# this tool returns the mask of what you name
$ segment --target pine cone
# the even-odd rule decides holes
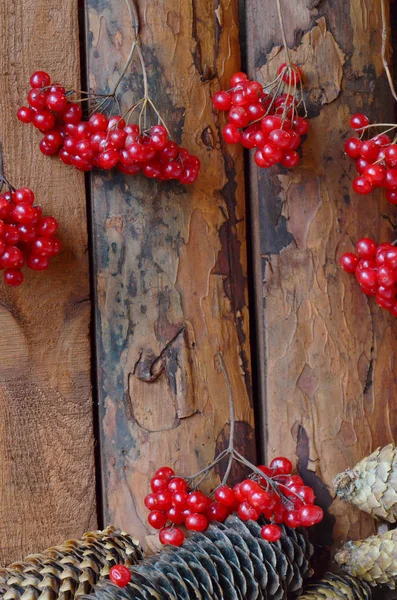
[[[339,497],[346,501],[351,503],[364,512],[371,514],[374,518],[383,519],[393,524],[397,519],[397,450],[393,443],[381,449],[379,448],[369,456],[364,458],[353,468],[337,475],[332,483]]]
[[[72,600],[90,592],[100,577],[108,575],[110,567],[115,564],[123,563],[129,566],[136,564],[143,556],[139,545],[132,537],[109,526],[106,530],[86,533],[81,540],[71,540],[66,542],[61,546],[51,548],[43,553],[29,556],[21,563],[15,563],[4,569],[0,569],[0,597],[4,600],[37,600]]]
[[[303,533],[284,528],[281,540],[276,543],[270,543],[263,540],[260,535],[261,526],[253,521],[244,522],[235,516],[231,516],[224,524],[213,524],[203,533],[194,533],[178,548],[167,546],[157,555],[146,559],[137,566],[131,569],[132,577],[131,582],[124,588],[120,589],[108,580],[102,580],[95,589],[95,593],[86,597],[86,600],[141,599],[154,599],[159,600],[177,598],[181,600],[193,598],[208,600],[248,600],[260,598],[271,598],[275,600],[296,597],[301,591],[303,579],[311,575],[309,560],[313,552],[313,548]]]
[[[367,584],[347,575],[339,575],[331,573],[327,573],[324,578],[319,581],[311,583],[307,586],[300,600],[371,600],[372,595],[369,587]]]
[[[395,589],[397,580],[397,528],[382,534],[369,537],[367,539],[354,542],[348,541],[335,557],[336,562],[348,573],[353,576],[374,586],[380,584],[386,584],[390,589]]]

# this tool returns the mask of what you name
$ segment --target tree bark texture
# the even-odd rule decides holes
[[[197,183],[186,188],[175,182],[159,183],[140,176],[92,174],[92,211],[96,300],[96,330],[104,518],[143,538],[146,532],[144,498],[149,491],[149,478],[160,465],[172,465],[180,475],[190,475],[207,465],[227,442],[229,415],[226,383],[217,358],[221,352],[233,387],[236,409],[236,439],[239,448],[252,458],[254,451],[246,272],[246,229],[242,151],[228,148],[221,141],[218,117],[212,108],[211,97],[239,66],[239,29],[237,1],[223,0],[215,5],[208,0],[162,3],[144,0],[137,3],[141,25],[142,50],[148,71],[149,91],[176,141],[201,158],[202,166]],[[133,36],[126,4],[87,0],[88,79],[91,89],[102,92],[112,90],[128,56]],[[139,61],[134,60],[123,87],[123,111],[143,96],[142,77]],[[208,485],[219,480],[215,472]]]
[[[358,238],[369,236],[380,242],[394,240],[396,211],[386,200],[383,189],[361,198],[352,191],[352,180],[355,176],[354,162],[343,154],[344,140],[352,134],[349,125],[350,115],[364,111],[374,123],[393,120],[391,97],[381,61],[381,3],[365,0],[323,2],[302,0],[292,3],[280,0],[292,61],[303,67],[311,129],[304,144],[301,166],[290,171],[280,169],[260,170],[251,163],[252,230],[254,249],[258,343],[260,362],[262,416],[258,428],[265,454],[270,456],[282,449],[287,456],[296,454],[298,466],[306,481],[315,488],[319,503],[329,512],[319,533],[319,540],[326,544],[343,539],[364,537],[373,530],[372,520],[334,499],[331,478],[376,448],[396,438],[396,376],[395,343],[397,328],[396,320],[362,293],[354,277],[342,272],[337,263],[342,252],[352,251]],[[275,3],[252,0],[246,6],[249,73],[261,81],[272,81],[278,67],[285,59]]]

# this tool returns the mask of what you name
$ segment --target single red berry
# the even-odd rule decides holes
[[[380,286],[387,288],[393,286],[396,282],[396,276],[394,271],[392,268],[385,266],[380,266],[377,270],[377,281]]]
[[[362,176],[355,178],[353,181],[353,190],[357,193],[363,195],[369,194],[373,189],[373,185],[370,180],[363,176]]]
[[[306,135],[308,132],[309,128],[309,124],[308,120],[302,117],[298,116],[294,120],[293,124],[295,128],[295,131],[301,136]]]
[[[379,164],[375,164],[373,165],[368,165],[364,170],[363,174],[374,186],[378,186],[382,184],[385,179],[386,175],[386,168]]]
[[[315,496],[314,492],[312,488],[308,486],[301,486],[297,493],[304,503],[309,504],[313,504],[315,500]]]
[[[262,149],[257,149],[254,155],[254,159],[256,164],[261,168],[267,168],[271,167],[273,163],[269,162],[265,157]]]
[[[112,582],[116,585],[121,588],[125,587],[131,580],[131,574],[128,568],[123,565],[119,564],[111,567],[109,573],[109,577]]]
[[[299,510],[299,517],[300,521],[303,526],[311,526],[320,522],[323,518],[323,510],[318,506],[306,505]]]
[[[81,122],[82,116],[82,109],[80,105],[75,103],[68,103],[65,109],[62,113],[62,116],[65,123],[70,124],[77,124]]]
[[[151,479],[150,484],[150,485],[152,492],[155,492],[164,491],[168,489],[168,480],[164,478],[156,477],[156,476]]]
[[[17,287],[23,283],[24,277],[23,273],[18,269],[6,269],[4,273],[4,280],[5,284],[11,287]]]
[[[34,202],[34,195],[33,191],[29,188],[20,188],[15,191],[13,199],[14,203],[17,204],[21,203],[28,204],[33,204]]]
[[[167,512],[166,515],[168,520],[177,525],[181,524],[185,522],[185,518],[184,511],[180,508],[172,506]]]
[[[32,205],[25,203],[20,203],[15,205],[15,207],[11,214],[12,218],[13,218],[15,223],[23,225],[29,225],[34,221],[36,213]]]
[[[340,264],[343,269],[348,273],[354,273],[357,267],[359,260],[357,256],[355,254],[351,253],[346,253],[341,256],[340,260]]]
[[[391,299],[387,299],[383,297],[378,294],[377,293],[375,299],[377,304],[383,308],[389,310],[394,306],[395,302],[395,298]]]
[[[371,162],[375,161],[378,157],[379,149],[378,147],[373,140],[368,140],[364,142],[362,142],[360,153],[361,153],[361,157]]]
[[[230,487],[226,486],[221,486],[216,490],[215,494],[215,498],[219,504],[221,504],[227,507],[230,507],[234,505],[236,499],[235,495],[233,491]]]
[[[34,88],[36,89],[31,89],[28,94],[27,98],[29,106],[37,110],[41,110],[45,109],[46,105],[46,101],[45,94],[40,90],[42,89],[38,89]]]
[[[162,467],[156,471],[154,477],[167,480],[168,481],[173,477],[175,476],[175,473],[173,469],[169,467],[165,466],[163,467]]]
[[[361,258],[365,260],[370,260],[375,258],[377,250],[377,246],[375,242],[369,238],[363,238],[358,241],[356,245],[356,249],[357,255]]]
[[[370,122],[367,116],[361,113],[357,113],[352,116],[350,120],[350,124],[351,128],[357,130],[361,129],[366,126],[369,125]]]
[[[209,498],[202,493],[198,491],[190,492],[187,502],[187,508],[195,513],[200,513],[204,512],[207,507],[209,506],[210,502]]]
[[[237,128],[241,128],[247,126],[250,120],[249,115],[245,108],[241,107],[242,106],[232,107],[228,114],[228,119],[229,123],[234,124]]]
[[[290,134],[282,129],[275,129],[269,133],[268,139],[271,144],[278,148],[282,150],[286,150],[290,146],[291,142],[291,138]]]
[[[397,204],[397,190],[387,190],[386,193],[386,197],[389,203],[393,204]]]
[[[389,136],[385,133],[383,133],[378,135],[373,138],[374,143],[379,147],[385,148],[391,144],[391,140]]]
[[[229,511],[228,507],[224,505],[217,502],[213,502],[205,511],[205,515],[209,521],[213,521],[224,522],[229,515]]]
[[[301,524],[301,519],[300,514],[298,510],[288,510],[284,518],[284,522],[288,527],[293,528],[299,527]]]
[[[156,494],[152,493],[146,496],[144,502],[146,508],[150,510],[157,508],[157,505]]]
[[[392,168],[397,167],[397,144],[391,144],[391,145],[386,148],[385,148],[384,152],[385,156],[385,160],[387,167]]]
[[[258,520],[260,516],[260,512],[249,504],[250,503],[246,501],[239,505],[238,510],[238,514],[240,518],[244,521],[252,520],[256,521]]]
[[[53,129],[55,125],[55,116],[49,111],[44,109],[37,112],[34,116],[33,121],[33,125],[42,132],[47,132]]]
[[[236,72],[231,78],[230,82],[233,87],[244,82],[248,81],[248,77],[245,73],[241,72]]]
[[[261,537],[265,540],[270,542],[274,542],[278,541],[281,537],[281,529],[277,525],[269,524],[261,528]]]
[[[296,151],[292,150],[288,150],[283,153],[282,159],[281,157],[280,162],[280,164],[285,167],[288,168],[292,168],[296,166],[299,162],[300,158],[298,153]]]
[[[30,269],[38,271],[43,271],[47,269],[49,265],[49,258],[44,256],[39,256],[31,255],[27,258],[26,263],[27,265]]]
[[[168,491],[160,491],[156,493],[156,505],[159,511],[165,511],[169,510],[172,506],[172,502],[173,498],[172,493]]]
[[[263,131],[267,134],[268,134],[272,131],[277,129],[281,129],[283,126],[282,120],[279,116],[270,115],[266,117],[261,121],[261,127]]]
[[[275,164],[281,160],[283,156],[283,153],[281,149],[277,148],[271,144],[267,142],[263,147],[261,151],[262,153],[263,159],[267,161],[270,165],[274,165]]]
[[[36,71],[31,75],[30,80],[30,86],[33,88],[38,88],[47,87],[50,85],[51,81],[49,74],[43,71]]]
[[[361,285],[367,288],[372,289],[378,286],[377,278],[377,274],[375,270],[370,268],[364,268],[362,269],[356,269],[355,274],[357,279]]]
[[[361,149],[362,143],[360,139],[358,138],[354,138],[354,137],[346,140],[344,147],[344,150],[347,155],[351,158],[352,158],[356,159],[360,157],[361,153]]]
[[[155,529],[162,529],[165,525],[167,522],[167,517],[164,511],[154,510],[149,513],[149,514],[147,519],[150,526],[154,528]]]
[[[212,100],[213,105],[216,110],[224,111],[228,111],[231,107],[231,97],[229,93],[225,91],[221,91],[216,93],[213,95]]]
[[[255,121],[260,119],[265,115],[266,111],[262,104],[258,102],[254,102],[256,103],[250,104],[247,107],[247,111],[249,115],[251,121]]]
[[[293,466],[291,462],[288,458],[284,457],[277,457],[272,460],[270,464],[270,468],[273,470],[275,475],[284,474],[282,475],[287,475],[291,473]]]
[[[60,112],[66,109],[67,104],[67,100],[66,95],[58,91],[49,93],[46,97],[46,102],[47,108],[55,112]]]
[[[286,481],[285,479],[285,484],[287,487],[295,485],[304,485],[304,482],[302,478],[298,475],[291,475]]]
[[[197,513],[192,513],[186,517],[185,525],[188,530],[196,531],[200,532],[205,531],[208,527],[208,521],[207,517],[203,514]]]
[[[110,148],[104,152],[100,153],[97,158],[98,166],[103,169],[108,170],[112,169],[117,163],[119,161],[120,155],[115,149]]]
[[[387,170],[384,182],[384,187],[388,190],[397,190],[397,168],[392,168],[394,169],[389,169]]]
[[[181,546],[185,538],[184,534],[179,528],[175,527],[165,528],[160,531],[159,538],[160,542],[164,545]]]
[[[12,268],[10,269],[18,268],[24,262],[23,255],[20,249],[12,245],[7,245],[0,259],[0,268],[5,269]]]
[[[248,499],[249,504],[261,512],[272,509],[274,505],[274,500],[273,496],[269,493],[263,490],[254,492]]]
[[[250,479],[247,479],[242,482],[241,481],[240,487],[241,493],[244,499],[249,499],[249,497],[253,494],[257,492],[261,492],[262,490],[261,486],[256,482]]]
[[[23,123],[30,123],[33,119],[35,113],[29,108],[24,106],[19,108],[17,112],[17,119]]]
[[[53,246],[53,242],[51,238],[40,236],[33,242],[32,247],[32,253],[36,256],[49,256],[52,254]],[[17,205],[20,206],[22,205]],[[22,223],[25,224],[27,223]]]
[[[172,499],[172,505],[176,507],[180,507],[182,509],[186,509],[187,507],[187,502],[189,495],[187,492],[183,491],[175,491],[177,492],[173,492]]]
[[[168,489],[172,492],[174,493],[179,492],[186,492],[188,488],[188,484],[187,483],[184,479],[179,477],[175,477],[170,480],[168,484]]]
[[[90,116],[88,123],[91,131],[95,133],[102,131],[106,131],[108,124],[108,120],[106,116],[104,114],[100,113],[95,113]]]

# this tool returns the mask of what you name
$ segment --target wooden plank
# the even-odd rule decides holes
[[[38,147],[40,136],[36,130],[17,121],[15,114],[18,106],[25,102],[31,73],[39,68],[47,70],[53,78],[73,87],[79,86],[79,32],[76,2],[60,3],[56,0],[27,0],[17,3],[6,0],[0,3],[1,38],[0,43],[0,104],[2,119],[1,135],[3,140],[8,178],[17,186],[29,186],[34,190],[45,214],[53,214],[59,221],[63,250],[46,273],[27,272],[25,283],[15,291],[0,284],[0,529],[1,540],[0,561],[4,565],[33,551],[37,552],[68,537],[79,535],[96,524],[96,517],[89,332],[90,309],[84,175],[66,167],[60,161],[42,156]]]
[[[316,489],[319,502],[330,512],[319,537],[322,543],[331,544],[333,520],[335,540],[364,536],[372,530],[372,520],[334,499],[330,481],[336,473],[353,464],[372,449],[395,438],[397,424],[395,358],[396,320],[362,294],[354,278],[340,271],[337,261],[343,252],[351,250],[356,239],[369,235],[380,242],[392,240],[395,236],[388,219],[395,220],[395,212],[387,203],[382,189],[363,199],[351,191],[354,166],[343,154],[344,139],[349,136],[349,115],[363,110],[376,122],[391,118],[391,97],[382,69],[380,4],[365,0],[337,0],[331,4],[299,0],[293,3],[281,0],[292,61],[304,65],[311,128],[304,146],[301,167],[288,171],[277,168],[261,170],[252,165],[251,190],[256,273],[256,295],[261,353],[262,443],[267,455],[281,452],[297,456],[298,465],[307,482]],[[251,40],[248,49],[249,74],[259,79],[272,80],[277,68],[285,59],[277,16],[276,1],[264,6],[263,0],[251,0],[246,7],[247,31]]]
[[[199,156],[203,166],[198,181],[187,189],[175,183],[158,183],[139,176],[133,178],[95,173],[92,178],[95,269],[97,296],[97,334],[102,460],[105,522],[114,522],[142,537],[146,532],[143,498],[148,491],[149,477],[162,464],[172,464],[180,474],[189,475],[209,463],[226,440],[228,415],[225,380],[217,364],[217,354],[221,350],[233,385],[236,400],[238,445],[251,457],[254,450],[247,306],[244,192],[242,151],[225,148],[220,141],[219,124],[211,106],[210,95],[226,82],[239,64],[237,1],[222,0],[217,8],[208,0],[182,4],[176,0],[165,3],[143,0],[138,3],[142,30],[142,49],[148,68],[150,92],[177,141]],[[112,90],[130,50],[132,35],[126,4],[87,0],[89,53],[89,80],[93,90]],[[140,65],[135,61],[122,88],[124,110],[143,95]]]

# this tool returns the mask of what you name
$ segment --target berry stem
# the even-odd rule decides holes
[[[389,6],[389,0],[381,0],[382,31],[382,44],[381,53],[383,65],[386,73],[389,85],[393,97],[397,102],[397,94],[393,82],[388,63],[386,56],[388,39],[388,35],[386,17],[386,1]]]
[[[7,186],[10,192],[15,191],[16,188],[10,184],[8,180],[6,179],[4,169],[4,160],[3,145],[1,139],[0,142],[0,192],[1,192],[5,184]]]
[[[284,22],[281,7],[281,0],[276,0],[277,7],[279,20],[283,43],[284,48],[286,56],[286,61],[289,69],[291,69],[291,62],[289,50],[287,43],[284,25]]]

